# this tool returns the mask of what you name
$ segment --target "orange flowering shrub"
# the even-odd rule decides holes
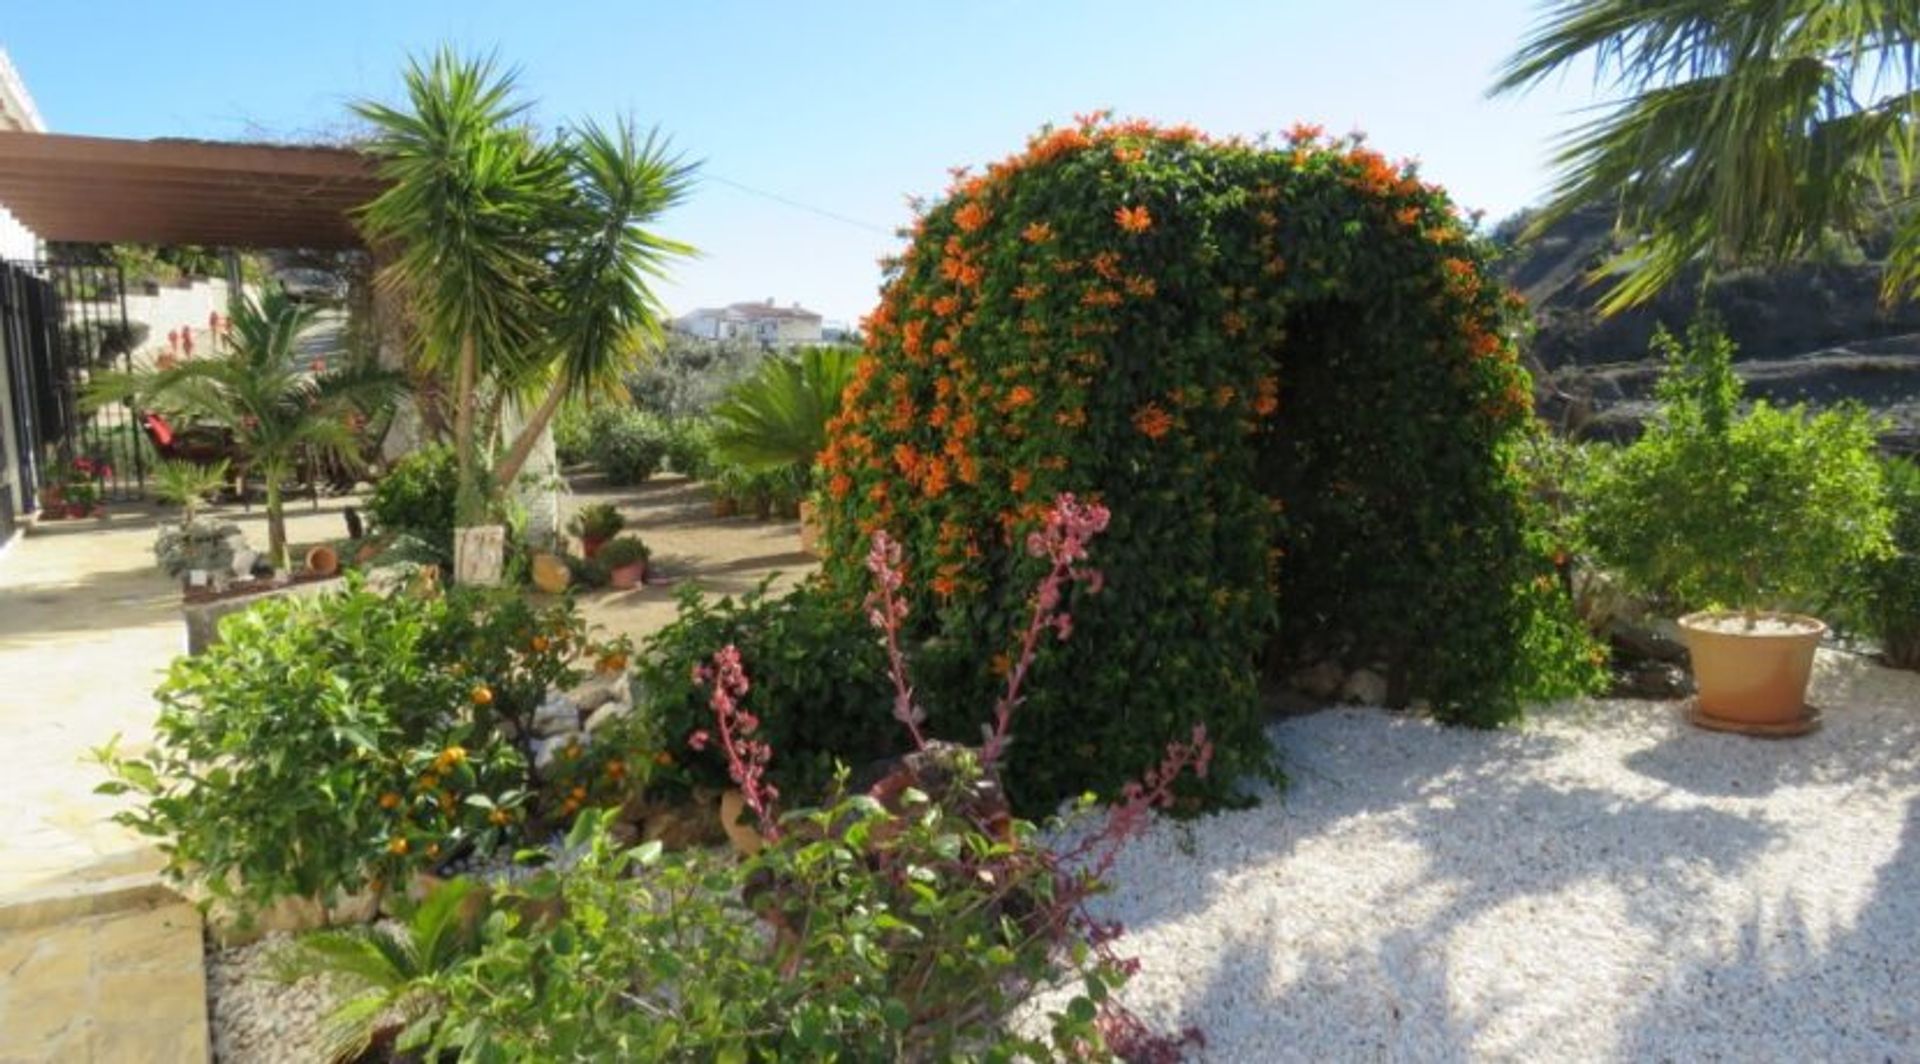
[[[1118,786],[1124,773],[1203,721],[1216,741],[1223,782],[1260,765],[1259,665],[1311,653],[1390,665],[1396,698],[1427,697],[1446,718],[1486,724],[1512,718],[1524,697],[1581,683],[1570,662],[1585,659],[1560,606],[1535,589],[1551,560],[1529,531],[1512,451],[1530,425],[1530,383],[1515,359],[1509,305],[1486,273],[1483,253],[1442,191],[1360,144],[1299,127],[1282,146],[1212,141],[1193,131],[1093,117],[1037,135],[1022,153],[955,182],[946,199],[919,218],[867,328],[868,351],[826,448],[826,583],[851,604],[864,594],[869,536],[885,529],[916,566],[908,627],[930,644],[922,659],[934,733],[970,739],[971,709],[997,680],[981,648],[1004,646],[1024,612],[1034,573],[1021,547],[1054,496],[1067,491],[1100,501],[1113,515],[1102,553],[1107,593],[1074,606],[1075,632],[1038,661],[1008,777],[1016,799],[1030,808],[1085,789]]]

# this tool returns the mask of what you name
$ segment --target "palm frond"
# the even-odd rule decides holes
[[[809,465],[826,444],[826,425],[838,413],[842,394],[852,379],[862,353],[853,347],[809,348],[797,357],[783,356],[767,359],[754,375],[736,385],[715,411],[715,445],[726,461],[756,470]]]

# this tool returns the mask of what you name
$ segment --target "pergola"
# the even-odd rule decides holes
[[[364,247],[349,212],[377,196],[383,186],[367,156],[346,148],[283,146],[173,139],[143,141],[33,132],[0,132],[0,204],[44,240],[64,242],[345,250]]]

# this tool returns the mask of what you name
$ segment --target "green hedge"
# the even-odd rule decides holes
[[[1531,425],[1531,388],[1511,343],[1519,304],[1490,279],[1485,254],[1443,192],[1361,145],[1298,129],[1282,147],[1211,141],[1190,131],[1094,121],[1042,133],[1024,153],[961,181],[921,219],[868,327],[869,346],[825,454],[828,583],[845,602],[865,595],[867,538],[883,527],[903,542],[912,569],[914,634],[931,642],[918,661],[937,732],[967,740],[1001,680],[990,648],[1012,646],[1036,572],[1018,548],[1056,492],[1095,496],[1113,511],[1111,530],[1092,548],[1107,590],[1074,603],[1075,635],[1041,657],[1009,781],[1027,808],[1090,787],[1107,791],[1157,758],[1164,744],[1206,720],[1219,748],[1218,786],[1265,763],[1256,663],[1313,653],[1390,664],[1397,694],[1428,699],[1442,718],[1485,726],[1515,719],[1526,699],[1591,686],[1598,671],[1551,578],[1553,545],[1527,522],[1516,450]]]

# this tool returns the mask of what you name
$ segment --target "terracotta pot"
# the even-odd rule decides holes
[[[736,516],[739,511],[739,505],[737,500],[729,496],[716,496],[712,501],[712,505],[714,516],[724,518]]]
[[[648,564],[642,560],[628,565],[609,570],[610,583],[613,588],[623,590],[635,588],[644,582]]]
[[[550,594],[558,594],[565,591],[571,582],[571,571],[563,560],[551,553],[541,552],[533,556],[531,566],[532,581],[540,591]]]
[[[815,556],[819,555],[818,546],[822,533],[818,510],[810,501],[802,501],[799,506],[800,542],[802,551]]]
[[[720,800],[720,820],[730,842],[738,852],[750,856],[757,854],[764,845],[764,841],[746,804],[742,792],[737,789],[729,789],[722,793]]]
[[[319,576],[331,576],[338,572],[340,563],[337,552],[330,546],[322,544],[312,547],[305,556],[304,563],[306,571]]]
[[[1680,619],[1679,624],[1690,652],[1698,693],[1695,710],[1708,726],[1719,724],[1758,730],[1791,729],[1808,723],[1811,718],[1805,699],[1816,649],[1827,628],[1816,618],[1784,613],[1756,613],[1756,627],[1748,630],[1744,613],[1703,611]]]
[[[602,536],[581,536],[582,556],[589,560],[594,559],[602,547],[607,541],[608,537]]]

